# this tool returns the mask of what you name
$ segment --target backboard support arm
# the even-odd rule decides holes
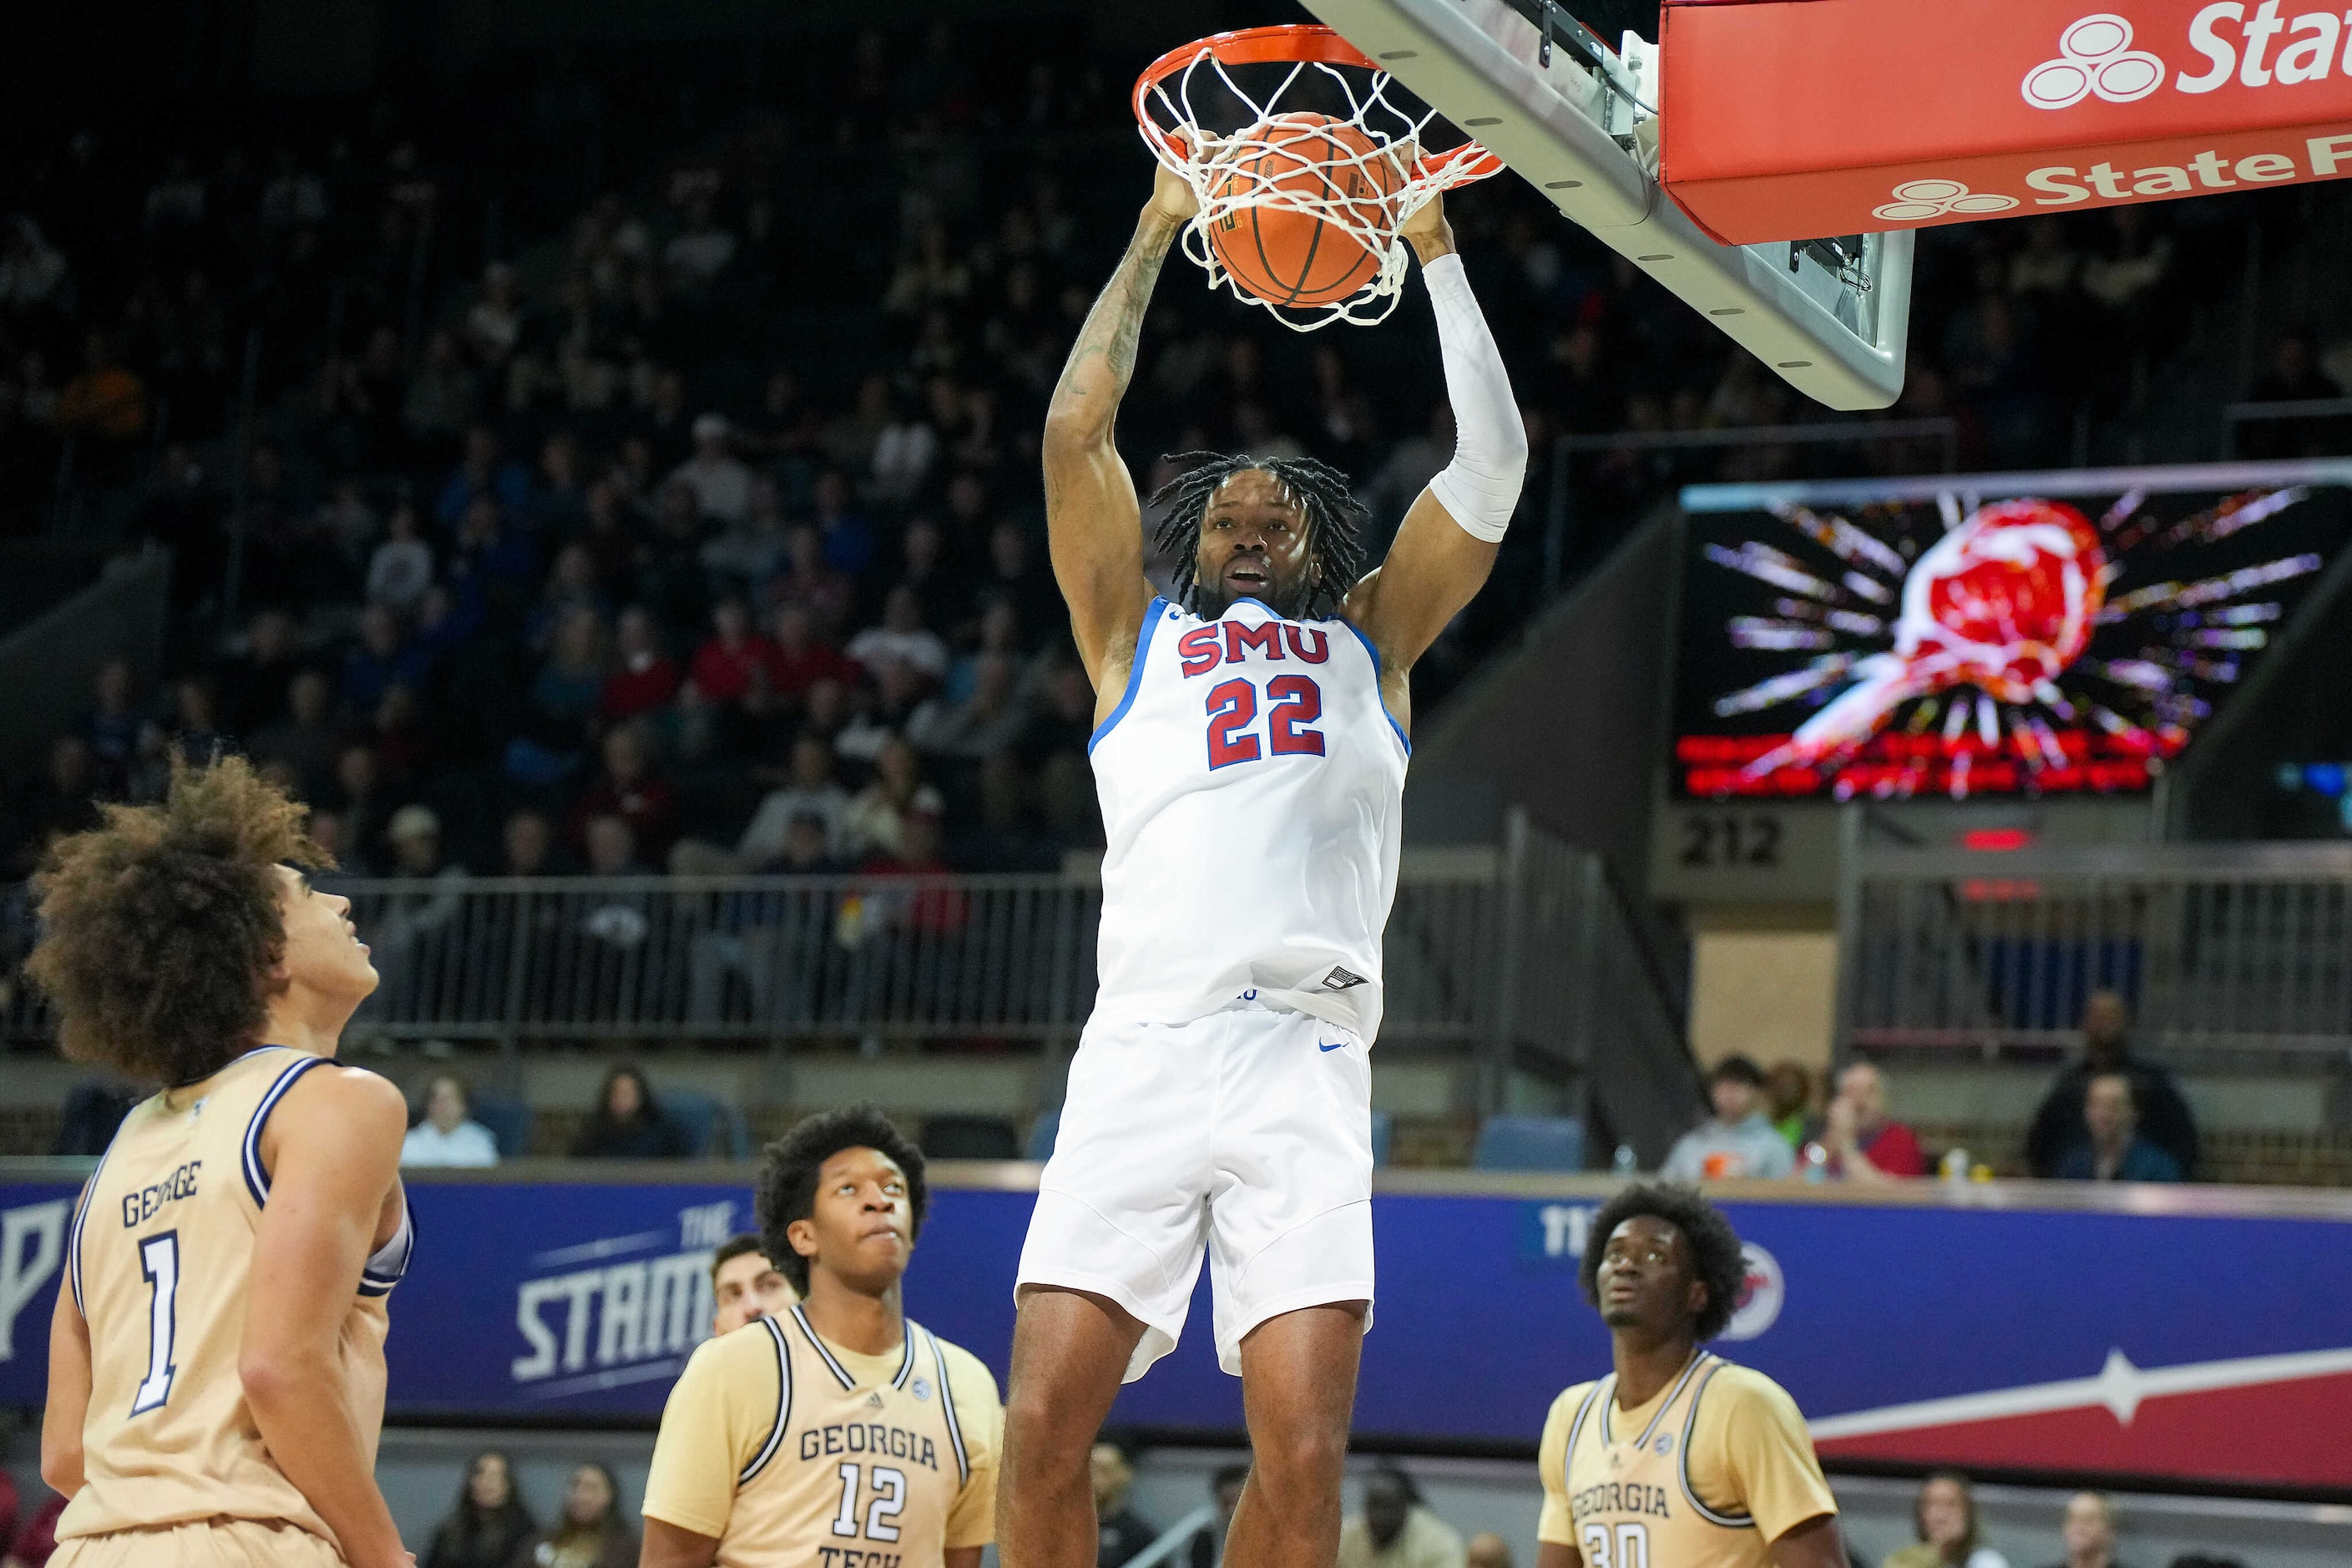
[[[1815,401],[1839,411],[1885,408],[1900,395],[1906,369],[1913,239],[1908,232],[1861,236],[1858,255],[1805,239],[1737,247],[1717,243],[1664,195],[1655,176],[1656,49],[1629,33],[1624,51],[1612,51],[1549,0],[1304,0],[1310,11],[1539,189],[1565,216],[1592,232]],[[1544,49],[1546,17],[1567,49]]]

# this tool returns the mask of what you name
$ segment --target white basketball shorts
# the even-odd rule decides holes
[[[1088,1023],[1073,1062],[1055,1152],[1045,1169],[1015,1288],[1046,1284],[1091,1292],[1113,1300],[1146,1325],[1125,1375],[1131,1383],[1178,1342],[1205,1251],[1212,1263],[1215,1344],[1223,1369],[1239,1374],[1241,1340],[1265,1320],[1308,1306],[1362,1300],[1369,1330],[1374,1289],[1368,1047],[1355,1033],[1307,1015],[1244,1003],[1183,1025]]]

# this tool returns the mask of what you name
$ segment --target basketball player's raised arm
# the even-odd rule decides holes
[[[1519,496],[1528,458],[1525,430],[1502,360],[1465,275],[1439,197],[1432,196],[1399,230],[1419,258],[1435,315],[1446,385],[1456,425],[1456,447],[1451,461],[1410,508],[1383,563],[1355,587],[1341,612],[1379,647],[1385,670],[1408,670],[1486,583]]]
[[[1143,572],[1140,509],[1131,476],[1114,444],[1117,412],[1133,374],[1141,324],[1167,252],[1197,207],[1196,198],[1181,179],[1162,166],[1127,252],[1082,325],[1050,402],[1042,446],[1050,550],[1054,572],[1069,607],[1076,647],[1099,696],[1120,690],[1150,591]]]
[[[354,1069],[330,1068],[308,1073],[289,1090],[264,1131],[262,1152],[270,1181],[254,1246],[251,1293],[237,1366],[249,1408],[272,1458],[336,1536],[349,1568],[403,1568],[410,1562],[372,1471],[370,1430],[374,1415],[351,1407],[351,1381],[341,1369],[341,1335],[369,1255],[386,1241],[387,1208],[397,1221],[398,1160],[407,1119],[399,1089],[379,1076]]]

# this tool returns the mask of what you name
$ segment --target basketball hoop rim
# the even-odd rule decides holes
[[[1213,34],[1168,51],[1147,67],[1138,78],[1131,95],[1131,108],[1147,139],[1156,144],[1171,137],[1181,147],[1181,137],[1157,125],[1150,113],[1150,96],[1161,83],[1207,55],[1224,66],[1282,63],[1345,66],[1388,75],[1384,68],[1328,26],[1316,24],[1279,24]],[[1418,158],[1419,166],[1430,174],[1448,174],[1448,183],[1467,183],[1501,172],[1503,162],[1472,138],[1447,152]]]
[[[1146,68],[1136,82],[1131,101],[1139,121],[1147,117],[1149,89],[1206,53],[1225,65],[1276,63],[1321,63],[1379,70],[1382,68],[1326,25],[1285,23],[1213,34],[1168,51]]]

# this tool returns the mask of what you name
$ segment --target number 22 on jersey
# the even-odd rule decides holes
[[[1260,760],[1263,755],[1325,755],[1324,734],[1311,727],[1322,718],[1322,693],[1314,679],[1301,675],[1282,675],[1265,682],[1266,717],[1265,746],[1254,729],[1262,707],[1257,683],[1244,678],[1230,679],[1212,688],[1206,699],[1208,763],[1212,770]]]

